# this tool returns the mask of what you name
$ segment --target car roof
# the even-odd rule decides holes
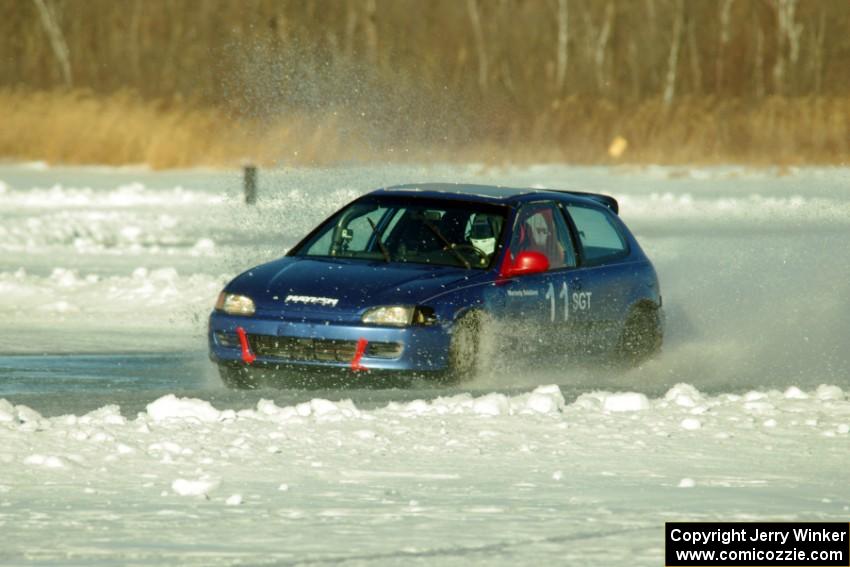
[[[605,206],[618,214],[618,205],[615,199],[607,195],[592,193],[543,188],[529,188],[457,183],[413,183],[387,187],[373,191],[368,195],[409,197],[413,195],[428,198],[444,198],[501,204],[513,204],[543,198],[573,201]]]

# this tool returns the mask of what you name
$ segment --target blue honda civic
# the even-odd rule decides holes
[[[250,269],[233,279],[221,292],[209,321],[210,355],[227,387],[254,387],[271,377],[279,386],[316,373],[380,382],[384,377],[403,375],[454,381],[470,379],[485,368],[493,353],[531,346],[552,357],[595,355],[636,363],[660,351],[663,335],[662,299],[655,269],[619,216],[617,200],[605,195],[556,190],[431,183],[395,186],[374,191],[351,202],[326,220],[281,258]],[[514,344],[521,328],[522,345]]]

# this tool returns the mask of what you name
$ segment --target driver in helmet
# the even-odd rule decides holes
[[[467,239],[474,246],[486,254],[489,259],[495,251],[497,236],[500,231],[500,227],[494,226],[497,217],[491,217],[487,215],[477,214],[472,220]]]

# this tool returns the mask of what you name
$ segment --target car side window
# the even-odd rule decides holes
[[[386,208],[380,207],[364,215],[351,219],[346,228],[349,236],[346,250],[351,251],[364,251],[372,238],[373,234],[372,224],[377,226],[386,212]]]
[[[388,210],[386,207],[378,207],[349,218],[340,224],[338,234],[331,229],[309,247],[315,255],[326,255],[345,254],[366,251],[374,233],[370,221],[377,226]],[[338,243],[334,242],[334,237],[338,238]]]
[[[576,227],[586,263],[597,264],[625,255],[628,250],[626,242],[607,214],[597,209],[578,205],[567,205],[566,208]]]
[[[576,254],[570,235],[563,217],[553,205],[548,203],[536,203],[523,206],[517,215],[510,247],[510,252],[514,258],[521,251],[534,251],[539,252],[546,256],[551,270],[576,266]]]

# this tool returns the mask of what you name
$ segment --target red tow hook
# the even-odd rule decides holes
[[[365,353],[368,344],[368,340],[364,338],[360,338],[357,344],[355,353],[351,361],[351,369],[354,371],[364,371],[369,369],[364,366],[360,362]]]
[[[247,364],[251,364],[256,360],[256,356],[251,352],[247,337],[247,334],[244,328],[240,326],[236,328],[237,335],[238,335],[241,346],[242,352],[242,360]]]

